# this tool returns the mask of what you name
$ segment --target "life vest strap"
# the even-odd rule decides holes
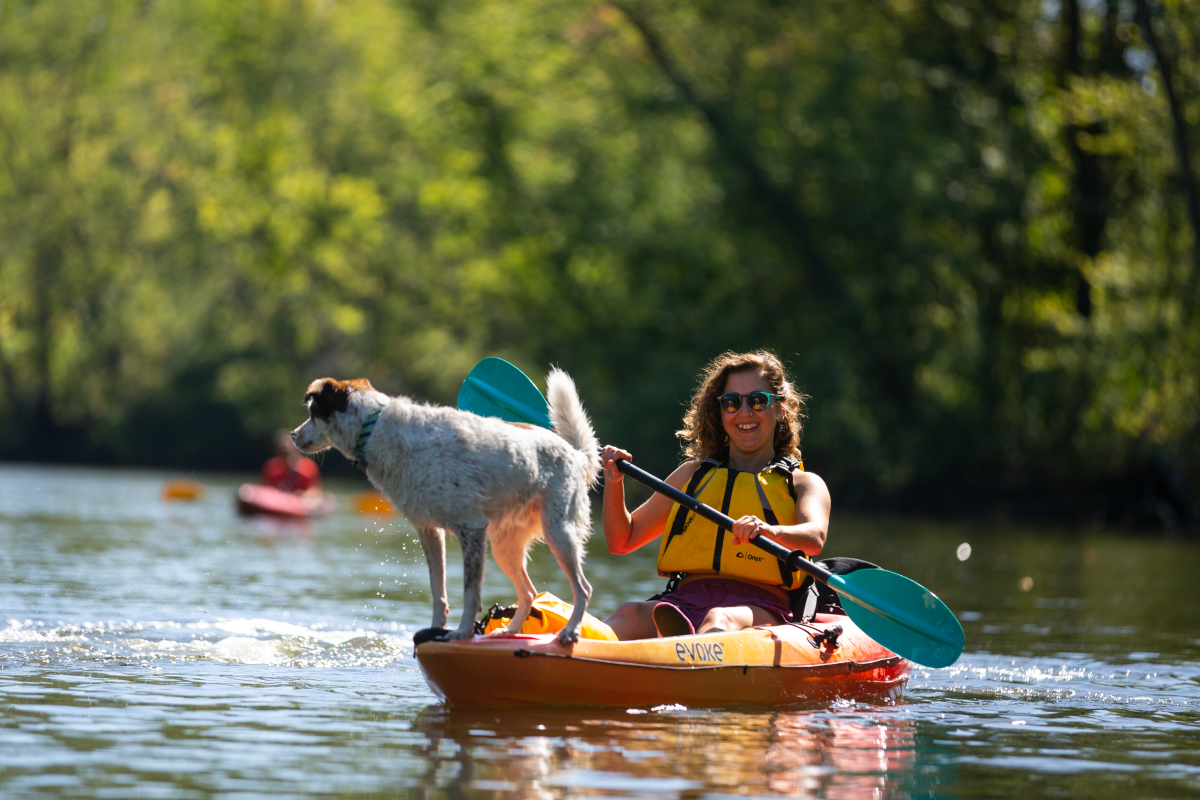
[[[723,515],[728,516],[730,506],[737,478],[740,473],[732,468],[728,468],[728,475],[720,511]],[[715,542],[712,566],[715,573],[720,574],[721,558],[724,540],[724,533],[726,529],[718,524]]]
[[[793,457],[784,455],[780,456],[777,455],[767,466],[765,469],[769,469],[786,478],[788,491],[794,501],[796,497],[794,485],[794,470],[798,468],[803,469],[802,464]]]
[[[692,497],[696,497],[708,483],[700,485],[706,474],[715,475],[715,469],[720,463],[713,459],[705,459],[696,470],[686,488],[685,493]],[[671,541],[685,529],[688,518],[691,512],[681,507],[676,514],[664,548],[669,548]]]

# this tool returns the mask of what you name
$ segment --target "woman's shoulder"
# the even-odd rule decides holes
[[[802,467],[798,467],[792,471],[792,478],[793,486],[798,495],[805,492],[814,491],[823,492],[828,495],[828,489],[826,484],[822,478],[814,472],[806,471]]]
[[[678,488],[682,488],[692,477],[703,462],[701,459],[693,459],[684,462],[677,467],[667,478],[667,483]]]

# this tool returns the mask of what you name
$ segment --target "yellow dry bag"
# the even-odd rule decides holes
[[[530,614],[519,631],[523,634],[550,634],[557,633],[565,626],[573,612],[573,606],[549,592],[541,592],[534,599]],[[481,621],[482,629],[477,622],[477,632],[486,634],[507,626],[516,611],[516,606],[502,608],[494,604]],[[581,638],[618,641],[618,637],[607,624],[585,612],[579,630]]]

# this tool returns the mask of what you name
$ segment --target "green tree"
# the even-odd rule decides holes
[[[480,356],[502,354],[538,377],[554,362],[575,374],[603,438],[626,445],[657,471],[679,458],[672,436],[700,365],[723,349],[768,346],[785,356],[813,400],[805,459],[833,483],[841,503],[912,497],[1003,499],[994,487],[1101,485],[1137,473],[1155,452],[1196,478],[1200,274],[1193,129],[1200,120],[1199,13],[1187,3],[864,0],[823,3],[538,0],[520,5],[487,0],[328,3],[308,0],[150,4],[133,0],[32,0],[0,4],[0,452],[10,457],[228,466],[253,464],[273,427],[295,424],[303,388],[318,375],[367,376],[383,389],[451,403],[463,376]]]

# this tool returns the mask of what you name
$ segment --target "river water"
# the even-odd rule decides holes
[[[429,620],[428,579],[418,543],[404,522],[355,514],[350,497],[366,484],[336,485],[338,512],[308,527],[242,521],[234,514],[235,477],[199,476],[207,491],[197,502],[165,502],[160,494],[168,473],[0,465],[0,795],[7,798],[528,797],[700,798],[745,797],[1194,797],[1200,794],[1200,547],[1195,542],[1099,530],[1058,530],[834,516],[827,554],[866,558],[928,585],[959,614],[966,632],[966,653],[950,669],[916,669],[901,701],[887,706],[842,702],[768,710],[683,708],[474,711],[441,707],[426,685],[412,656],[411,634]],[[651,551],[613,558],[596,537],[587,563],[595,613],[605,617],[622,601],[658,591]],[[569,587],[543,546],[531,558],[535,584],[569,599]],[[493,565],[485,593],[486,602],[512,600],[512,588]],[[461,586],[457,550],[451,548],[451,602],[458,614]]]

